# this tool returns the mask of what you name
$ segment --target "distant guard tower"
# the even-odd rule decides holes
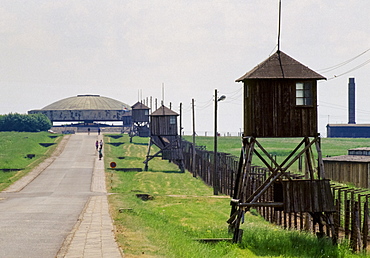
[[[132,138],[135,136],[144,137],[148,137],[150,136],[149,125],[149,112],[150,108],[140,102],[138,102],[131,107],[131,111],[132,117],[130,133],[129,134],[130,138],[130,142],[132,142]]]
[[[144,162],[146,172],[148,169],[148,162],[152,159],[156,157],[161,157],[166,160],[172,161],[179,166],[182,172],[184,172],[183,155],[181,147],[181,142],[178,133],[177,118],[178,114],[163,105],[150,115],[150,139],[148,147],[148,151],[146,159]],[[153,144],[157,146],[160,150],[156,153],[154,155],[150,155],[150,151]]]
[[[322,160],[319,135],[317,129],[317,81],[325,78],[279,50],[236,81],[244,83],[244,125],[243,144],[238,173],[235,180],[230,218],[228,221],[230,230],[234,233],[233,241],[237,242],[241,240],[242,231],[238,228],[243,219],[244,213],[252,207],[272,207],[288,212],[298,213],[307,212],[313,217],[315,223],[319,223],[320,233],[324,234],[323,227],[325,223],[328,231],[335,235],[332,217],[335,208],[329,182],[325,177]],[[294,138],[303,138],[296,148],[279,164],[261,144],[258,138]],[[269,171],[259,188],[255,189],[249,183],[256,179],[251,171],[251,165],[254,154],[265,164]],[[294,179],[289,176],[288,170],[301,156],[304,157],[306,171],[303,179]],[[315,160],[312,149],[314,145],[318,162],[317,168],[314,164]],[[272,193],[273,197],[266,203],[266,192]],[[263,201],[260,196],[264,196]]]

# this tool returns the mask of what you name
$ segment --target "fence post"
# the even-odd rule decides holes
[[[299,227],[301,231],[304,230],[304,222],[303,224],[304,220],[304,213],[302,212],[300,212],[300,216],[299,214],[300,218],[299,220],[300,226]]]
[[[333,233],[336,234],[332,236],[333,240],[333,241],[337,242],[339,236],[340,220],[341,213],[340,208],[341,207],[340,202],[340,196],[339,194],[338,199],[335,200],[336,211],[337,211],[335,215],[334,213],[334,228],[335,232]]]
[[[361,206],[361,194],[358,194],[358,205],[359,221],[359,226],[360,224],[359,232],[361,232],[360,228],[361,228],[362,215],[361,208],[362,204]]]
[[[353,216],[352,220],[352,224],[353,228],[352,227],[351,242],[351,246],[354,252],[355,251],[361,251],[362,249],[361,231],[360,229],[359,210],[359,203],[356,201],[354,204]]]
[[[364,211],[363,228],[363,250],[366,250],[367,248],[367,243],[369,228],[369,214],[368,199],[368,195],[366,195],[366,200],[364,204]]]
[[[347,199],[347,190],[345,190],[345,208],[344,206],[345,211],[344,216],[345,216],[344,220],[345,238],[348,239],[349,237],[350,232],[349,228],[350,216],[350,200]]]

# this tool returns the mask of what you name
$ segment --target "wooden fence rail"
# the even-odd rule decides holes
[[[347,187],[333,185],[331,186],[337,211],[334,217],[334,221],[336,236],[329,236],[335,239],[349,239],[353,251],[359,251],[366,250],[369,236],[369,205],[370,193],[365,189],[351,189]],[[182,146],[184,157],[184,167],[195,176],[199,176],[207,185],[213,186],[214,182],[214,153],[203,148],[193,147],[192,143],[182,140]],[[268,221],[286,228],[292,229],[303,230],[318,234],[319,231],[318,226],[311,214],[303,212],[296,213],[284,212],[281,208],[271,207],[256,207],[256,211]],[[239,163],[239,158],[226,153],[217,153],[218,170],[216,183],[218,183],[220,193],[232,196],[234,187],[234,183]],[[269,175],[269,170],[265,168],[254,166],[250,174],[249,187],[250,194],[256,190],[266,179]],[[274,201],[274,189],[273,187],[264,193],[259,202],[270,202]],[[302,175],[290,173],[290,178],[302,178]]]

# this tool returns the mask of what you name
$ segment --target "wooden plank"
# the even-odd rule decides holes
[[[289,212],[291,211],[291,207],[290,205],[291,201],[291,197],[290,184],[289,183],[287,184],[283,184],[284,202],[284,212]],[[285,186],[285,190],[284,188]]]
[[[325,170],[322,158],[321,146],[321,142],[319,137],[319,140],[315,143],[318,156],[318,171],[319,169],[318,174],[319,178],[325,178]]]

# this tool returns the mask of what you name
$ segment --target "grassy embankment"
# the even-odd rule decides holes
[[[239,244],[224,242],[209,244],[202,243],[194,240],[201,238],[226,238],[231,237],[227,232],[227,221],[230,211],[229,200],[227,196],[212,196],[212,189],[204,184],[200,179],[195,178],[189,173],[180,173],[175,165],[159,158],[155,158],[149,162],[149,172],[108,172],[108,183],[113,182],[110,191],[116,194],[109,197],[117,231],[118,240],[127,257],[196,257],[359,257],[350,253],[346,244],[341,244],[337,247],[333,247],[324,239],[318,239],[314,236],[303,232],[283,230],[264,221],[258,216],[248,213],[242,226],[244,230],[243,242]],[[105,164],[108,168],[111,161],[115,161],[118,168],[142,168],[146,153],[148,139],[135,137],[131,145],[126,134],[122,138],[116,139],[105,136],[105,142],[124,142],[118,148],[105,143]],[[219,140],[219,150],[235,154],[240,152],[240,140],[236,138],[221,138]],[[199,145],[207,145],[208,150],[212,150],[211,137],[202,139],[197,138]],[[136,193],[147,193],[155,198],[152,200],[144,201],[136,197]],[[279,142],[275,148],[283,153],[287,151]],[[347,146],[351,141],[343,141],[338,139],[340,144]],[[364,146],[359,142],[350,146]],[[333,146],[333,151],[339,151],[337,147]]]
[[[32,133],[20,132],[0,132],[0,139],[1,143],[0,154],[0,191],[3,190],[30,171],[36,166],[49,157],[56,147],[58,145],[56,144],[49,147],[44,147],[38,144],[41,143],[58,143],[63,138],[59,135],[52,135],[47,132]],[[27,158],[26,154],[34,154],[35,158]],[[55,138],[51,138],[48,136],[58,136]]]

